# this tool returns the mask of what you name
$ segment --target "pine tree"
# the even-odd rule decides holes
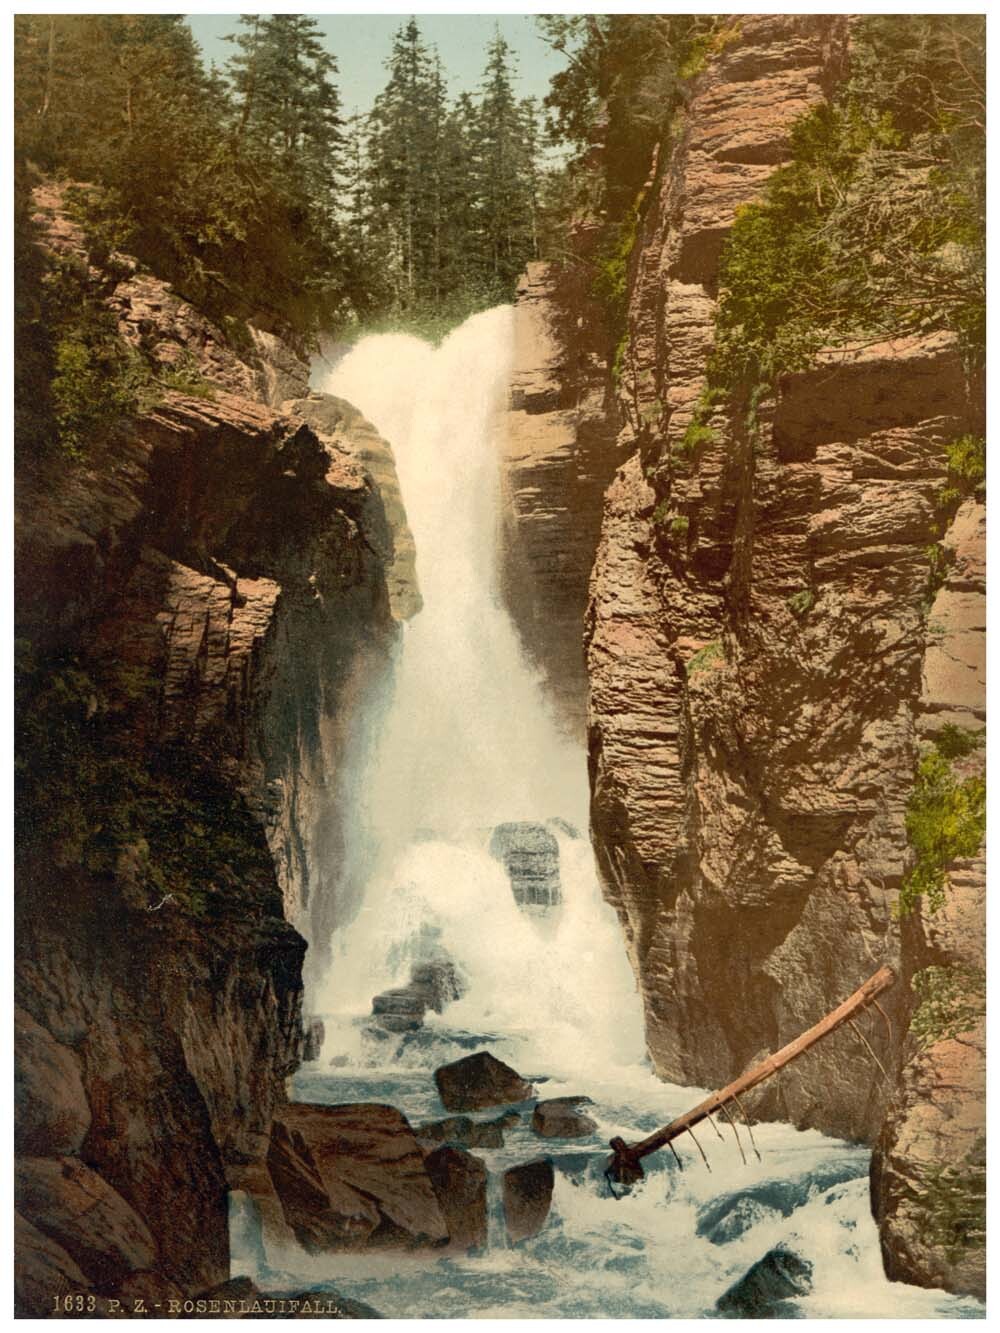
[[[339,95],[333,79],[337,71],[335,58],[323,45],[316,20],[306,15],[283,14],[268,16],[253,15],[240,18],[244,30],[233,39],[240,51],[229,61],[228,70],[239,103],[238,141],[254,140],[282,163],[285,171],[315,197],[334,190],[344,140]]]
[[[510,46],[498,31],[487,49],[487,62],[476,119],[479,143],[479,203],[483,249],[488,272],[498,300],[507,296],[525,261],[533,251],[532,220],[534,188],[533,121],[530,142],[524,141],[530,113],[513,95],[514,63]]]

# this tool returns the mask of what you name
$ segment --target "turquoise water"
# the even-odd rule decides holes
[[[660,1083],[647,1073],[636,1071],[626,1087],[551,1079],[536,1082],[540,1097],[584,1092],[595,1100],[586,1110],[599,1124],[592,1138],[559,1143],[541,1140],[530,1131],[530,1105],[501,1150],[475,1150],[487,1164],[494,1186],[504,1168],[545,1154],[557,1167],[551,1216],[539,1236],[512,1247],[504,1235],[496,1188],[492,1189],[488,1248],[469,1258],[282,1254],[236,1267],[274,1290],[326,1286],[400,1318],[713,1318],[717,1299],[776,1244],[792,1249],[813,1265],[814,1290],[782,1306],[782,1318],[982,1318],[980,1303],[886,1281],[869,1204],[868,1150],[775,1123],[754,1126],[759,1163],[744,1133],[745,1165],[728,1129],[722,1142],[704,1125],[698,1134],[713,1170],[707,1171],[693,1144],[678,1144],[683,1170],[666,1153],[647,1158],[647,1180],[625,1199],[612,1199],[603,1176],[608,1140],[617,1133],[634,1140],[696,1103],[701,1092]],[[303,1068],[294,1080],[295,1099],[329,1103],[373,1101],[395,1104],[415,1123],[444,1115],[431,1074],[441,1061],[487,1046],[503,1057],[512,1054],[502,1039],[487,1043],[442,1025],[416,1042],[393,1038],[400,1062],[384,1062],[384,1041],[368,1047],[373,1065],[334,1070],[320,1062]],[[522,1068],[524,1076],[544,1080],[544,1071]],[[495,1118],[495,1109],[473,1118]]]

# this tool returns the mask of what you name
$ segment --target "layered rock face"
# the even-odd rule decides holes
[[[885,1267],[890,1277],[985,1298],[986,978],[986,863],[983,849],[977,856],[956,862],[948,873],[941,907],[931,912],[924,903],[904,925],[901,950],[904,976],[919,996],[900,1076],[875,1147],[872,1168],[872,1204],[880,1226]],[[969,499],[960,508],[941,543],[951,562],[931,607],[917,724],[922,735],[939,739],[947,726],[976,734],[985,720],[985,555],[985,505]],[[951,764],[957,781],[983,774],[986,755],[978,748]]]
[[[363,710],[369,686],[384,677],[396,631],[387,576],[394,560],[392,533],[375,482],[348,447],[355,429],[368,449],[374,434],[340,404],[337,434],[317,434],[295,413],[274,411],[268,395],[307,396],[304,368],[279,345],[236,352],[221,333],[162,284],[119,255],[114,277],[91,270],[128,339],[166,369],[182,366],[195,391],[162,390],[158,404],[121,428],[99,456],[73,467],[42,469],[19,487],[17,521],[18,631],[27,660],[22,715],[28,764],[37,762],[37,735],[56,736],[56,769],[36,783],[19,831],[17,1004],[18,1204],[24,1219],[18,1263],[21,1312],[34,1313],[39,1290],[190,1294],[228,1278],[227,1187],[267,1153],[272,1115],[300,1055],[303,940],[290,921],[312,932],[308,852],[324,835],[312,783],[326,778],[326,800],[335,802],[345,707]],[[81,237],[58,211],[58,196],[42,191],[38,221],[51,248],[85,259]]]
[[[544,685],[566,730],[583,740],[586,723],[586,671],[580,636],[590,571],[600,532],[602,496],[616,466],[615,428],[606,409],[607,384],[596,312],[548,263],[530,263],[517,292],[510,404],[502,440],[503,531],[501,569],[505,600],[530,658],[540,668]]]
[[[791,124],[833,90],[846,64],[848,23],[839,16],[741,17],[695,84],[634,253],[622,394],[624,462],[608,490],[587,621],[593,833],[608,895],[619,912],[645,1003],[650,1054],[659,1073],[674,1081],[717,1087],[812,1024],[885,962],[902,974],[886,1005],[890,1022],[864,1034],[890,1073],[899,1067],[911,1005],[909,978],[931,958],[960,959],[954,933],[928,920],[902,943],[892,908],[911,859],[904,822],[920,744],[947,724],[977,731],[983,718],[978,505],[966,502],[943,541],[957,553],[943,587],[933,592],[931,547],[941,538],[948,445],[965,433],[982,434],[981,407],[968,387],[957,343],[944,332],[820,354],[812,371],[785,377],[775,400],[760,404],[755,423],[717,409],[692,449],[686,440],[712,349],[720,251],[738,206],[756,199],[769,174],[788,157]],[[976,1278],[920,1250],[914,1222],[890,1223],[915,1175],[929,1183],[948,1148],[978,1171],[978,1038],[962,1033],[970,1059],[956,1064],[957,1048],[932,1046],[907,1065],[884,1136],[880,1213],[890,1274],[974,1291]],[[760,1090],[756,1112],[870,1142],[879,1132],[890,1092],[853,1032],[845,1028]]]
[[[927,548],[938,536],[947,444],[974,425],[957,345],[944,333],[823,355],[811,372],[785,378],[777,401],[761,407],[755,429],[719,410],[693,453],[677,448],[693,414],[713,342],[718,255],[738,205],[751,201],[789,150],[789,127],[833,88],[844,66],[847,25],[840,17],[746,17],[695,85],[676,147],[645,223],[633,276],[623,400],[625,441],[634,451],[609,488],[588,623],[594,832],[608,890],[621,916],[645,998],[651,1056],[664,1077],[705,1085],[723,1082],[816,1021],[884,962],[899,963],[891,906],[909,862],[904,817],[913,781],[926,628]],[[874,1137],[886,1097],[853,1033],[837,1034],[763,1094],[759,1110],[851,1137]],[[871,1044],[891,1066],[894,1042],[877,1030]],[[902,986],[890,998],[897,1018],[906,1012]]]

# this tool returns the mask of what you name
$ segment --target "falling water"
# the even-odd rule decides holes
[[[550,1065],[556,1052],[580,1074],[597,1064],[638,1064],[644,1056],[640,1005],[614,913],[603,902],[586,836],[588,806],[586,763],[581,750],[560,731],[524,655],[498,592],[499,431],[502,427],[510,369],[512,310],[504,306],[472,317],[437,349],[411,336],[368,337],[335,367],[322,388],[355,404],[392,443],[415,547],[424,608],[405,632],[394,695],[366,785],[377,856],[359,915],[333,940],[333,967],[313,1007],[332,1015],[361,1015],[377,991],[402,982],[429,939],[457,966],[469,989],[447,1012],[448,1024],[520,1041],[518,1060]],[[487,851],[491,832],[504,821],[554,821],[566,901],[543,923],[517,907],[505,870]],[[341,1025],[340,1039],[350,1044],[358,1034]]]
[[[755,1127],[762,1159],[743,1162],[731,1140],[711,1147],[712,1174],[685,1148],[686,1170],[658,1153],[643,1186],[621,1202],[610,1198],[602,1176],[609,1137],[638,1138],[692,1106],[703,1093],[658,1082],[645,1060],[640,1007],[618,923],[600,894],[587,835],[586,755],[559,731],[497,594],[498,448],[512,343],[512,311],[504,307],[472,317],[436,349],[410,336],[386,335],[362,340],[317,386],[353,402],[392,444],[416,548],[424,609],[405,631],[393,698],[369,772],[359,776],[369,794],[367,842],[376,849],[356,917],[336,931],[329,975],[310,1007],[324,1014],[328,1037],[321,1058],[296,1075],[295,1095],[304,1102],[392,1102],[415,1123],[442,1115],[431,1075],[437,1064],[486,1047],[544,1086],[544,1096],[587,1093],[598,1129],[588,1138],[545,1145],[558,1169],[552,1213],[539,1236],[510,1248],[494,1218],[487,1253],[457,1258],[259,1252],[238,1201],[233,1213],[234,1267],[277,1289],[330,1285],[391,1317],[704,1317],[727,1288],[777,1244],[792,1249],[813,1266],[813,1291],[785,1305],[789,1317],[982,1317],[981,1304],[886,1282],[869,1204],[867,1150],[778,1124]],[[517,906],[504,867],[488,853],[494,826],[514,819],[545,823],[557,836],[563,903],[541,916]],[[429,947],[451,959],[468,989],[417,1032],[381,1034],[369,1022],[373,994],[403,982]],[[508,1132],[504,1148],[480,1151],[494,1180],[507,1166],[538,1156],[539,1142],[524,1122]]]

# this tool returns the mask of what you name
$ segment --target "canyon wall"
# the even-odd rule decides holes
[[[501,575],[505,601],[529,658],[539,668],[545,690],[564,728],[581,740],[585,739],[587,679],[580,629],[587,602],[589,575],[600,534],[603,495],[617,462],[616,429],[608,398],[607,378],[600,350],[601,321],[592,301],[574,289],[551,264],[531,263],[519,285],[515,307],[514,356],[509,409],[502,438],[503,525],[501,547]]]
[[[811,370],[786,376],[750,424],[742,411],[699,406],[714,338],[720,252],[736,214],[789,156],[792,124],[835,91],[848,69],[851,21],[841,16],[753,16],[736,19],[691,85],[650,187],[630,265],[628,324],[616,404],[610,404],[600,456],[617,467],[606,493],[586,620],[593,839],[608,897],[618,911],[645,1006],[649,1052],[658,1074],[679,1083],[718,1087],[810,1026],[886,962],[899,974],[877,1023],[840,1031],[757,1092],[754,1113],[874,1143],[873,1199],[890,1276],[981,1295],[983,1282],[978,1206],[984,1122],[981,1013],[971,1006],[944,1035],[907,1030],[917,1002],[910,981],[931,967],[964,977],[982,967],[982,862],[955,865],[945,914],[918,909],[900,923],[893,908],[914,858],[905,827],[919,756],[951,727],[976,738],[984,723],[983,505],[970,497],[948,523],[949,443],[984,429],[978,391],[969,385],[957,339],[940,332],[821,353]],[[545,347],[516,370],[507,469],[511,529],[528,536],[538,580],[549,576],[544,552],[566,550],[560,508],[570,503],[575,424],[560,417],[560,352]],[[536,626],[522,607],[524,631],[539,655],[571,657],[570,623]],[[537,326],[545,275],[530,273],[520,295],[525,328]],[[957,781],[982,772],[984,754],[973,740],[971,754],[951,767]],[[528,467],[533,431],[544,467]]]
[[[303,940],[329,927],[308,869],[318,848],[335,878],[349,742],[346,713],[360,720],[388,677],[398,618],[417,605],[404,517],[394,514],[398,545],[372,470],[391,482],[391,452],[350,406],[309,394],[305,367],[268,335],[235,348],[220,331],[125,256],[112,256],[110,269],[88,271],[93,288],[117,314],[120,334],[164,373],[153,403],[83,462],[39,461],[18,484],[16,529],[21,748],[16,980],[18,1305],[21,1314],[51,1314],[54,1297],[69,1292],[156,1299],[204,1290],[228,1277],[227,1191],[264,1160],[274,1111],[300,1056]],[[47,248],[70,263],[88,264],[82,237],[61,211],[58,192],[41,189],[36,220]]]

